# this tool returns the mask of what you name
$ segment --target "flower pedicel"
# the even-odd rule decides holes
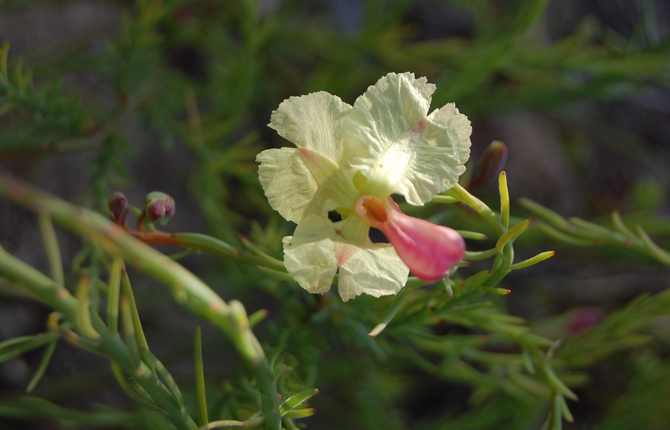
[[[364,293],[379,297],[399,292],[405,284],[410,270],[420,279],[431,282],[443,278],[451,266],[462,259],[465,248],[464,240],[452,229],[410,217],[402,213],[389,195],[401,193],[411,205],[422,205],[434,195],[453,187],[465,169],[464,165],[469,156],[471,127],[468,119],[450,103],[428,115],[434,85],[409,73],[391,73],[383,77],[356,100],[353,107],[324,91],[285,100],[272,115],[269,126],[298,147],[265,150],[258,155],[260,181],[271,205],[285,218],[298,224],[293,236],[284,237],[284,263],[290,275],[304,288],[312,293],[324,293],[330,289],[335,273],[339,273],[338,289],[343,301]],[[373,243],[369,238],[369,227],[381,229],[391,244]],[[328,218],[328,211],[338,211],[343,221],[333,222]]]

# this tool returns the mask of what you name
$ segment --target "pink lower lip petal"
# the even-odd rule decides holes
[[[465,243],[461,236],[454,230],[447,227],[436,225],[426,221],[410,217],[397,210],[392,210],[388,221],[381,225],[382,230],[396,250],[399,256],[418,278],[427,282],[432,282],[444,277],[446,272],[464,257]]]
[[[465,245],[463,238],[453,229],[410,217],[401,212],[393,200],[389,197],[385,206],[378,198],[371,196],[364,196],[357,204],[356,210],[358,214],[369,221],[373,227],[380,228],[394,247],[398,255],[403,261],[418,278],[427,282],[432,282],[442,278],[449,269],[464,257]]]

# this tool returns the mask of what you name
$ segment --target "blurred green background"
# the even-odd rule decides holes
[[[494,138],[508,145],[507,175],[512,198],[528,197],[564,215],[606,223],[612,210],[618,210],[630,226],[639,223],[666,249],[670,243],[667,193],[670,175],[670,2],[635,0],[193,0],[83,1],[0,0],[0,42],[9,42],[10,81],[0,84],[0,167],[66,199],[104,212],[108,194],[121,189],[136,206],[148,191],[163,190],[177,199],[177,214],[165,230],[205,232],[234,243],[241,232],[269,254],[281,258],[281,238],[294,228],[271,210],[257,181],[255,155],[263,149],[288,144],[266,126],[272,112],[286,97],[324,90],[351,103],[385,73],[411,71],[437,85],[432,109],[452,101],[473,123],[473,162]],[[560,361],[573,371],[571,383],[582,401],[570,405],[576,420],[567,429],[670,429],[670,323],[668,298],[630,303],[644,293],[657,294],[670,287],[669,270],[650,259],[613,247],[578,247],[560,243],[534,229],[518,244],[517,256],[524,259],[549,248],[556,251],[555,258],[508,276],[501,285],[513,291],[498,306],[528,320],[535,333],[566,341]],[[250,310],[270,309],[270,320],[259,328],[259,337],[273,347],[283,347],[303,377],[322,391],[312,402],[318,413],[304,422],[315,429],[539,429],[548,410],[542,401],[505,392],[485,393],[486,382],[456,373],[437,379],[410,361],[388,356],[361,336],[361,321],[374,321],[378,314],[366,314],[374,299],[361,297],[316,320],[305,308],[318,299],[303,293],[296,284],[268,279],[254,270],[209,256],[191,255],[183,262],[227,299],[240,298]],[[86,410],[98,404],[129,410],[135,407],[114,384],[104,360],[61,344],[36,394],[68,407]],[[192,316],[172,304],[167,290],[137,274],[138,301],[151,347],[182,384],[192,384]],[[47,267],[33,217],[3,200],[0,204],[0,242],[6,250],[38,268]],[[41,331],[48,310],[29,300],[0,292],[0,340]],[[214,398],[237,375],[237,359],[217,333],[205,327],[205,368]],[[30,353],[0,365],[0,399],[12,399],[22,391],[41,355]],[[0,410],[0,429],[56,429],[78,427],[68,420],[3,418]],[[76,237],[58,233],[64,259],[70,263],[82,244]],[[472,191],[482,199],[495,202],[497,187],[491,182]],[[129,427],[162,428],[136,416]],[[479,335],[483,331],[451,330],[452,335]],[[468,223],[449,212],[441,221]],[[513,204],[512,215],[528,216],[520,206]]]

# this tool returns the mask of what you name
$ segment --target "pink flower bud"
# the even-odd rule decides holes
[[[568,332],[573,335],[598,324],[604,317],[604,313],[599,307],[589,306],[576,309],[571,315],[567,325]]]
[[[123,226],[126,221],[126,216],[129,210],[130,206],[128,201],[124,194],[120,192],[115,192],[109,197],[108,202],[108,208],[110,219],[116,224]]]
[[[470,189],[474,188],[489,180],[497,177],[499,173],[503,168],[506,162],[508,153],[506,145],[500,141],[493,141],[486,149],[478,161],[473,175],[470,179],[467,188]]]
[[[173,198],[166,193],[158,192],[150,192],[145,198],[143,202],[144,214],[147,220],[157,225],[161,226],[166,224],[175,212],[175,202]]]
[[[403,261],[418,278],[427,282],[432,282],[444,277],[446,273],[452,266],[463,258],[465,249],[465,243],[462,237],[453,229],[410,217],[404,214],[389,196],[385,206],[378,198],[371,196],[362,196],[356,204],[356,212],[363,218],[369,221],[372,226],[381,230],[386,236],[394,247],[398,255]]]

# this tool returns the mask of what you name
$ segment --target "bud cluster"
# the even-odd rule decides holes
[[[166,224],[174,214],[176,209],[176,205],[174,199],[169,195],[162,192],[155,191],[147,194],[143,201],[141,210],[136,208],[131,207],[125,195],[120,192],[116,192],[111,195],[108,200],[108,213],[111,220],[116,224],[127,228],[127,222],[126,218],[129,210],[133,210],[138,216],[138,226],[142,224],[151,226],[155,225],[162,226]]]

